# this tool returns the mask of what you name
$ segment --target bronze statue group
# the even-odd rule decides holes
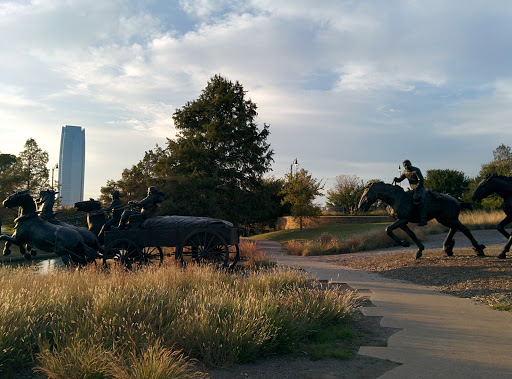
[[[53,210],[55,191],[41,191],[40,197],[36,202],[27,191],[19,191],[8,197],[3,203],[4,207],[21,209],[19,216],[15,221],[15,232],[11,235],[1,235],[0,240],[7,241],[2,254],[9,255],[11,243],[19,246],[21,253],[28,259],[35,254],[34,248],[49,252],[55,252],[66,261],[70,258],[73,262],[84,263],[92,261],[103,253],[102,243],[106,232],[115,228],[122,230],[139,225],[148,219],[154,217],[159,206],[165,198],[155,186],[150,186],[144,199],[137,201],[129,201],[127,206],[120,199],[120,193],[116,189],[111,193],[112,201],[108,207],[102,209],[100,203],[94,200],[75,203],[77,210],[87,212],[88,229],[72,226],[56,219]],[[386,228],[386,232],[398,245],[409,246],[409,242],[398,237],[393,231],[400,227],[417,245],[416,259],[421,258],[424,246],[407,224],[416,223],[420,226],[426,225],[429,220],[435,219],[450,229],[443,245],[445,253],[449,256],[453,255],[454,234],[460,230],[471,242],[478,256],[485,256],[484,252],[485,246],[477,242],[468,228],[458,220],[461,209],[470,206],[451,196],[426,189],[424,185],[424,178],[420,169],[412,165],[409,159],[403,161],[404,172],[398,177],[393,178],[392,183],[375,182],[367,185],[359,203],[359,210],[367,211],[373,203],[380,199],[388,205],[388,214],[397,221]],[[504,229],[512,220],[512,178],[495,175],[491,175],[482,180],[473,194],[473,201],[479,201],[493,194],[497,194],[504,198],[503,207],[507,217],[498,224],[498,229],[508,240],[498,258],[505,258],[512,244],[512,236]],[[401,183],[406,178],[412,190],[406,191],[395,183]],[[111,215],[105,220],[105,212]]]

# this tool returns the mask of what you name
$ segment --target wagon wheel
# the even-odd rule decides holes
[[[112,244],[105,248],[105,253],[103,259],[104,266],[107,264],[107,259],[111,257],[115,263],[124,265],[128,269],[132,268],[133,264],[136,263],[140,265],[143,260],[142,252],[138,245],[132,241],[127,239],[118,239],[120,240],[115,240]]]
[[[142,250],[142,262],[146,264],[159,265],[161,265],[163,261],[163,251],[161,247],[159,246],[155,246],[157,247],[143,247]]]
[[[180,249],[181,259],[185,256],[190,256],[192,260],[199,263],[203,262],[221,264],[225,267],[228,263],[229,257],[229,248],[224,238],[214,231],[201,230],[190,233],[184,240],[184,243],[182,244]]]

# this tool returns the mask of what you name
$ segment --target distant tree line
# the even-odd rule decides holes
[[[479,174],[475,178],[470,178],[460,171],[451,169],[436,169],[426,170],[425,175],[425,187],[438,192],[448,194],[456,198],[467,202],[471,202],[471,195],[481,180],[488,175],[493,174],[508,176],[512,176],[512,151],[510,147],[501,143],[493,152],[493,160],[488,163],[482,164]],[[341,175],[336,178],[336,182],[333,188],[327,191],[327,207],[347,213],[355,213],[357,205],[366,184],[361,179],[354,175]],[[492,209],[499,209],[501,206],[502,199],[496,196],[492,196],[483,200],[481,204],[474,204],[475,208]]]

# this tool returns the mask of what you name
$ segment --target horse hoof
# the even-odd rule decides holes
[[[3,250],[3,255],[6,256],[10,255],[11,254],[11,250],[9,249],[5,249],[7,250]]]
[[[416,259],[420,259],[422,256],[422,252],[420,249],[416,254]]]
[[[30,253],[24,253],[24,258],[27,260],[31,260],[32,257]]]
[[[479,246],[475,247],[475,250],[477,254],[477,256],[481,257],[485,257],[485,254],[483,250],[487,247],[484,245],[477,245]]]
[[[451,249],[445,249],[445,251],[446,255],[450,257],[453,256],[453,250]]]
[[[400,244],[401,244],[402,247],[409,247],[410,245],[410,243],[408,241],[404,240],[402,240]]]
[[[503,252],[501,253],[496,257],[500,259],[505,259],[506,257],[506,252]]]

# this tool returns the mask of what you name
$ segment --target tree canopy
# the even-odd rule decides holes
[[[121,180],[115,182],[110,181],[102,192],[106,196],[112,188],[117,187],[131,199],[150,185],[156,185],[167,196],[159,212],[167,214],[183,214],[224,218],[237,224],[254,218],[254,209],[249,202],[255,191],[261,191],[263,175],[271,170],[273,152],[266,140],[270,133],[267,123],[260,129],[256,123],[257,105],[247,98],[247,93],[239,82],[234,82],[215,74],[197,99],[189,102],[174,112],[173,117],[177,135],[174,139],[168,138],[166,148],[158,147],[146,153],[144,159],[130,169],[124,169]]]
[[[427,188],[440,193],[448,194],[458,199],[462,198],[463,194],[468,190],[469,179],[463,172],[450,169],[434,169],[426,171],[425,186]]]
[[[327,191],[327,206],[332,207],[338,207],[347,212],[352,213],[357,210],[358,203],[364,191],[365,184],[362,179],[361,179],[355,175],[338,175],[333,189]]]
[[[313,202],[316,196],[320,195],[323,188],[322,182],[312,177],[312,176],[306,169],[299,169],[295,173],[291,172],[285,175],[285,183],[281,192],[284,196],[282,200],[282,204],[289,203],[291,206],[291,215],[295,218],[299,218],[300,230],[302,230],[303,217],[319,216],[321,212],[319,207],[314,204]]]

